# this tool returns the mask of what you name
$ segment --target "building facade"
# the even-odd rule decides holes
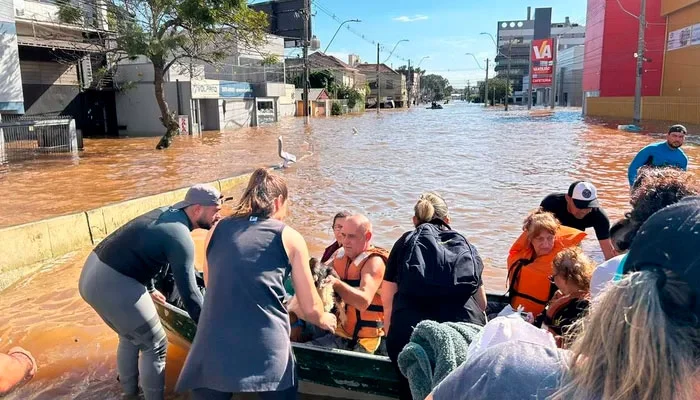
[[[636,76],[636,55],[638,43],[639,22],[624,11],[620,6],[638,16],[640,12],[640,0],[588,0],[583,86],[586,97],[613,97],[634,96]],[[646,18],[648,23],[645,33],[646,53],[644,66],[642,95],[647,96],[658,96],[660,92],[664,53],[665,19],[661,14],[661,0],[647,0]]]
[[[584,45],[572,47],[560,51],[557,58],[555,84],[556,88],[556,105],[564,107],[581,107],[583,99],[582,83],[583,75]]]
[[[373,108],[377,106],[378,94],[382,97],[379,100],[380,107],[395,107],[400,108],[406,106],[407,98],[407,92],[406,77],[402,74],[396,71],[384,64],[379,64],[379,87],[377,84],[377,64],[359,64],[355,67],[367,77],[367,81],[370,88],[370,92],[366,99],[367,108]]]
[[[515,104],[527,103],[527,93],[529,86],[530,46],[535,36],[535,21],[531,16],[531,10],[528,6],[526,20],[515,20],[499,21],[497,27],[498,54],[495,59],[495,70],[498,78],[505,79],[509,75],[513,94]],[[585,40],[585,26],[570,22],[569,16],[562,22],[550,23],[550,37],[556,38],[559,51],[576,46],[583,45]]]
[[[662,0],[661,13],[667,20],[666,52],[664,59],[662,81],[662,96],[683,97],[700,97],[700,0]]]

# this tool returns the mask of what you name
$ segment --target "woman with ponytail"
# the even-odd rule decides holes
[[[623,265],[624,278],[612,285],[592,304],[590,313],[574,327],[576,338],[568,351],[516,340],[502,342],[469,359],[442,382],[425,400],[461,399],[530,398],[546,399],[691,400],[700,398],[700,253],[694,249],[700,236],[700,197],[691,197],[664,208],[649,218],[638,230]]]
[[[331,332],[336,330],[336,316],[324,312],[323,305],[316,291],[308,264],[309,256],[306,243],[299,233],[282,222],[287,214],[288,188],[283,178],[261,168],[254,171],[240,201],[231,216],[221,220],[210,232],[205,245],[207,293],[196,335],[176,387],[178,391],[192,390],[192,399],[230,399],[234,393],[257,393],[260,399],[297,399],[297,375],[291,348],[289,316],[283,302],[285,296],[284,279],[291,272],[297,299],[305,320]]]
[[[405,233],[393,246],[388,261],[381,292],[384,311],[384,328],[387,333],[387,352],[399,375],[399,395],[401,400],[412,399],[408,381],[402,376],[397,363],[398,355],[410,339],[414,327],[423,320],[432,320],[438,322],[469,322],[484,326],[486,320],[484,312],[487,304],[486,295],[481,279],[483,264],[475,248],[460,234],[451,230],[447,204],[441,196],[431,191],[421,195],[414,208],[413,224],[416,229]],[[440,264],[443,260],[438,249],[430,248],[419,257],[420,267],[410,259],[416,247],[417,236],[426,226],[443,234],[451,235],[454,244],[463,241],[464,246],[457,249],[469,248],[470,256],[459,260],[463,265],[453,265],[455,271],[461,269],[474,276],[461,276],[463,282],[470,281],[474,284],[461,287],[437,287],[427,277],[438,274],[437,269],[445,270],[452,269]],[[414,273],[421,268],[423,275]],[[438,240],[442,242],[451,240]]]

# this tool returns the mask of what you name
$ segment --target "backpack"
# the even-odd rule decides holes
[[[435,220],[420,225],[406,237],[403,262],[400,277],[399,291],[414,296],[459,296],[472,297],[482,283],[481,276],[483,269],[483,263],[475,247],[469,243],[463,235],[451,229],[447,224],[440,220]]]

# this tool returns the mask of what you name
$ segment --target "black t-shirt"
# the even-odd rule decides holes
[[[610,239],[610,222],[608,216],[602,208],[594,208],[583,219],[578,219],[568,212],[565,194],[550,194],[542,200],[540,205],[545,211],[552,212],[561,223],[563,225],[583,231],[590,227],[594,228],[598,240]]]

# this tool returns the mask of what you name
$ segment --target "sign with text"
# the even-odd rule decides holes
[[[222,98],[253,98],[253,90],[251,84],[246,82],[220,81],[219,86],[219,96]]]
[[[552,74],[552,67],[553,66],[550,65],[546,66],[533,66],[532,69],[533,74],[539,75],[540,74]]]
[[[553,71],[553,65],[556,54],[555,40],[551,37],[546,39],[538,39],[532,40],[531,45],[530,57],[531,61],[531,83],[532,87],[544,87],[551,86],[553,81],[552,77]]]
[[[547,39],[540,39],[532,40],[531,51],[531,60],[534,62],[550,62],[554,60],[554,38],[549,38]]]
[[[689,26],[684,28],[669,32],[667,44],[667,51],[677,50],[691,45],[692,34],[693,26]]]
[[[191,83],[191,89],[192,93],[191,97],[194,99],[215,99],[219,98],[219,81],[215,80],[204,80],[200,81],[194,80]]]
[[[550,76],[538,77],[533,77],[532,79],[532,83],[533,87],[542,87],[551,86],[552,82],[552,79],[551,74]]]

